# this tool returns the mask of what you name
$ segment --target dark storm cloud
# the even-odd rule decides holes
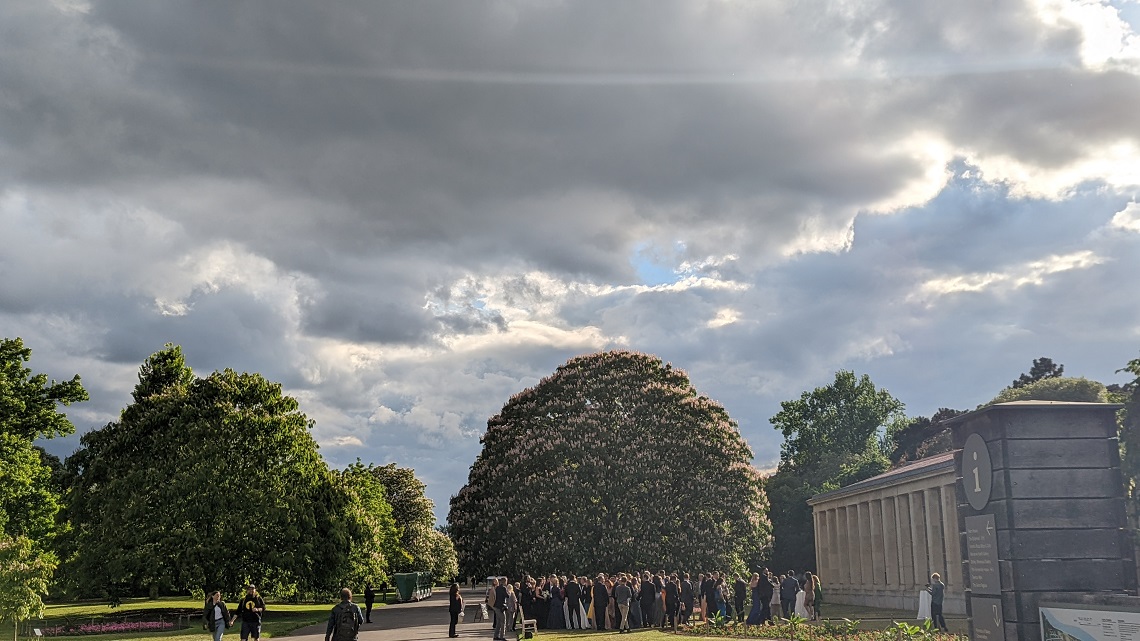
[[[395,461],[418,468],[443,515],[447,496],[460,486],[488,415],[571,356],[612,346],[653,352],[689,371],[699,390],[723,401],[754,446],[759,464],[775,460],[779,439],[767,423],[780,401],[827,382],[840,366],[868,372],[918,413],[983,403],[1039,355],[1055,356],[1070,372],[1102,377],[1134,356],[1140,311],[1129,296],[1139,235],[1105,225],[1134,199],[1139,91],[1134,57],[1087,62],[1090,32],[1069,14],[1046,16],[1033,3],[635,2],[140,2],[62,1],[0,4],[0,320],[4,333],[25,335],[46,372],[83,373],[94,400],[71,411],[82,429],[111,419],[127,400],[139,361],[168,341],[181,343],[199,374],[226,367],[262,372],[298,395],[331,462]],[[654,255],[664,286],[642,287],[638,262]]]

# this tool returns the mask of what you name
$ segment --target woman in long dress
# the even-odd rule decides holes
[[[801,590],[796,594],[795,601],[794,612],[796,616],[804,619],[808,619],[808,613],[805,607],[805,590]]]
[[[653,584],[655,589],[654,596],[654,600],[651,611],[651,619],[650,626],[664,628],[665,613],[664,590],[664,584],[661,576],[653,576]]]
[[[605,609],[605,614],[608,630],[613,630],[617,629],[616,610],[616,599],[614,594],[615,583],[611,577],[606,580],[607,592],[609,597]]]
[[[546,629],[548,620],[549,610],[549,596],[547,592],[547,587],[545,583],[545,579],[541,579],[536,585],[533,606],[537,628]]]
[[[565,621],[563,617],[563,609],[564,595],[557,577],[550,577],[548,583],[549,594],[548,623],[547,627],[552,630],[565,629]]]
[[[761,579],[759,574],[753,574],[752,578],[749,584],[752,603],[746,621],[747,625],[760,625],[762,617],[762,605],[760,593],[760,583]]]

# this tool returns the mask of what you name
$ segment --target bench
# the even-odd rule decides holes
[[[533,638],[537,633],[537,621],[534,619],[525,619],[522,609],[520,607],[516,612],[516,617],[515,619],[517,640],[521,641],[522,639]]]

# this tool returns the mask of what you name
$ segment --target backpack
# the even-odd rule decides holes
[[[342,603],[337,606],[339,610],[334,618],[335,624],[333,638],[336,641],[356,641],[359,627],[356,610],[351,603]]]

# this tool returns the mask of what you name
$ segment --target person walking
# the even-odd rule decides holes
[[[360,625],[365,621],[358,605],[352,602],[352,591],[346,587],[341,590],[340,594],[341,602],[332,608],[326,627],[325,641],[357,641]]]
[[[210,596],[205,605],[203,613],[203,623],[207,630],[209,630],[213,636],[214,641],[221,641],[224,630],[233,625],[233,620],[224,601],[221,597],[220,591],[215,591]]]
[[[460,587],[458,583],[453,583],[449,590],[449,638],[457,638],[458,636],[456,628],[458,620],[464,609],[464,601],[460,591]]]
[[[939,573],[932,573],[930,585],[928,589],[931,595],[931,618],[934,625],[944,632],[949,633],[943,611],[943,605],[946,585],[941,581]]]
[[[370,616],[375,600],[376,594],[371,585],[372,584],[367,582],[364,593],[366,609],[365,612],[365,622],[370,624]]]
[[[237,615],[242,621],[240,632],[240,638],[245,641],[250,638],[259,639],[263,614],[265,610],[265,602],[253,584],[248,584],[246,588],[246,592],[238,606]]]

